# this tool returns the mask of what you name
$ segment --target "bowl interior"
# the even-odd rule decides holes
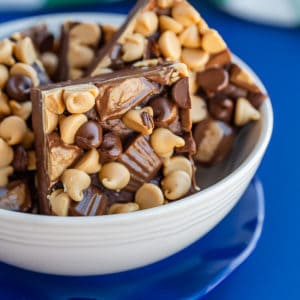
[[[244,165],[248,162],[260,151],[264,151],[269,141],[271,135],[273,123],[273,115],[270,101],[268,98],[261,108],[262,117],[259,121],[245,127],[238,133],[233,150],[225,161],[209,168],[199,167],[197,173],[197,183],[202,189],[213,188],[213,185],[231,175],[232,176]],[[8,36],[15,32],[20,31],[31,26],[41,23],[47,24],[50,30],[58,34],[60,29],[60,24],[66,20],[93,21],[106,24],[110,24],[118,26],[124,21],[125,16],[121,15],[94,13],[77,13],[75,14],[62,14],[39,16],[11,22],[0,25],[0,38]],[[234,61],[247,70],[255,79],[260,88],[266,92],[265,88],[253,71],[242,61],[233,54]],[[20,214],[13,212],[5,212],[0,209],[0,214]],[[146,213],[146,211],[137,212],[134,214],[141,213]],[[169,205],[175,205],[179,202],[176,202]],[[108,218],[113,216],[104,216]]]

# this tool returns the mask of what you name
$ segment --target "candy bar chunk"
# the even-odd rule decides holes
[[[196,145],[196,152],[193,157],[195,161],[209,166],[221,161],[225,158],[233,147],[234,137],[235,136],[234,129],[229,125],[221,121],[218,121],[208,118],[203,121],[198,123],[195,127],[193,133]]]
[[[108,201],[107,198],[103,192],[95,186],[91,185],[91,187],[90,187],[84,191],[83,200],[79,202],[72,202],[69,208],[69,215],[72,216],[93,216],[106,214],[107,209],[108,205]]]
[[[131,69],[100,75],[95,77],[65,82],[32,89],[31,95],[33,103],[33,123],[36,141],[40,208],[41,213],[62,216],[73,215],[82,216],[121,212],[147,206],[139,203],[126,205],[136,199],[136,193],[148,192],[149,187],[143,185],[151,182],[161,171],[164,159],[170,158],[176,153],[176,149],[184,146],[186,141],[192,145],[190,101],[186,66],[179,63],[167,63],[159,66]],[[169,108],[159,117],[159,99],[164,99],[173,115],[168,118]],[[178,132],[174,133],[168,127],[176,118],[178,112]],[[186,156],[193,152],[188,144],[185,150],[181,149],[176,155]],[[175,200],[186,194],[184,187],[183,192],[178,191],[170,197]],[[186,186],[190,180],[190,174],[184,174]],[[155,188],[150,190],[157,196],[160,183]],[[170,179],[166,179],[166,189],[170,184]],[[160,199],[157,203],[163,203]]]
[[[31,197],[27,183],[25,180],[14,180],[9,183],[5,189],[1,189],[0,192],[0,208],[3,209],[22,212],[28,212],[31,210],[32,206],[32,202]]]
[[[92,61],[97,51],[106,43],[111,39],[115,31],[115,28],[111,26],[103,26],[90,22],[80,22],[68,21],[63,24],[61,30],[61,36],[59,44],[59,60],[58,69],[56,73],[56,77],[57,81],[63,81],[69,79],[74,79],[81,78]]]
[[[130,181],[126,187],[126,190],[134,192],[146,182],[150,182],[155,176],[160,168],[162,164],[160,157],[156,154],[150,144],[144,136],[140,135],[135,139],[132,142],[124,152],[117,160],[126,166],[130,173]]]

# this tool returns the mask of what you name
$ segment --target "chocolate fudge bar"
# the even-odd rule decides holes
[[[197,10],[185,0],[161,0],[151,1],[140,0],[132,10],[124,24],[109,43],[101,49],[88,70],[88,75],[94,76],[102,72],[108,72],[124,68],[140,67],[156,64],[162,61],[178,61],[186,64],[189,69],[190,89],[192,104],[197,115],[192,118],[197,149],[195,160],[206,165],[211,165],[224,159],[232,147],[235,133],[243,126],[258,119],[260,115],[258,109],[266,97],[256,85],[248,73],[232,62],[231,53],[221,35],[215,30],[209,27]]]
[[[81,78],[92,61],[97,51],[106,43],[111,39],[116,30],[113,26],[103,25],[103,26],[90,22],[81,22],[69,21],[62,24],[61,35],[59,45],[59,62],[56,74],[56,82],[63,81],[70,79],[76,79]]]
[[[31,198],[27,196],[18,197],[13,195],[17,194],[28,195],[27,191],[30,190],[34,193],[34,171],[36,170],[34,146],[33,143],[34,137],[31,122],[31,118],[32,104],[30,98],[30,88],[50,82],[37,55],[32,40],[27,36],[15,35],[10,38],[7,38],[0,41],[0,154],[0,187],[4,189],[0,197],[0,206],[16,210],[29,211],[31,208]]]
[[[167,64],[141,69],[125,70],[89,78],[66,82],[32,89],[31,96],[33,103],[33,124],[36,137],[40,213],[45,214],[81,216],[119,213],[157,206],[183,197],[193,190],[194,165],[191,156],[196,151],[191,131],[191,104],[188,85],[188,72],[186,66],[180,63],[169,63]]]

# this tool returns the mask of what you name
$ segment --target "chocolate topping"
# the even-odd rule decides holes
[[[231,63],[231,55],[229,50],[227,49],[219,53],[212,55],[209,60],[207,64],[206,63],[206,67],[221,67]]]
[[[201,72],[197,72],[197,81],[198,85],[208,93],[214,93],[219,92],[226,88],[227,84],[228,86],[229,78],[228,73],[224,69],[216,67],[213,67]]]
[[[247,90],[244,89],[233,84],[229,83],[226,88],[222,91],[222,94],[224,94],[230,98],[234,99],[235,100],[241,97],[247,97]]]
[[[101,145],[102,139],[102,129],[101,125],[97,122],[93,121],[89,121],[81,126],[78,130],[75,137],[76,144],[81,148],[87,150],[93,148],[97,148]]]
[[[182,130],[186,132],[190,132],[192,128],[192,124],[191,115],[190,109],[180,109],[179,112],[180,122]]]
[[[6,85],[6,91],[10,98],[15,100],[21,102],[28,100],[30,96],[30,90],[33,86],[32,82],[30,78],[26,76],[17,74],[18,75],[11,75]]]
[[[191,107],[191,102],[190,95],[188,87],[188,77],[185,77],[176,82],[173,86],[172,91],[172,96],[173,100],[177,103],[180,108],[186,109],[190,109]]]

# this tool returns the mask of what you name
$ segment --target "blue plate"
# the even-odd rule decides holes
[[[111,275],[84,277],[70,277],[46,275],[23,270],[0,263],[0,298],[7,300],[14,299],[31,300],[53,300],[84,300],[115,299],[129,300],[142,299],[198,299],[205,295],[222,281],[247,258],[254,249],[262,231],[264,215],[264,198],[262,186],[259,180],[254,178],[239,203],[227,217],[213,230],[203,238],[179,253],[157,263],[141,268]]]

